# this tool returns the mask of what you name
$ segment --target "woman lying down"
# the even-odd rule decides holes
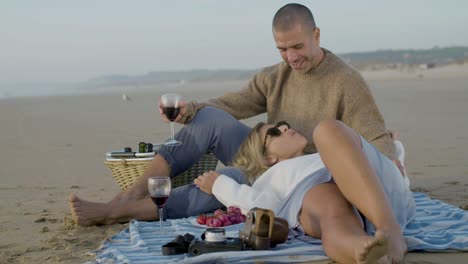
[[[392,161],[382,154],[355,131],[340,121],[327,120],[319,123],[313,132],[313,139],[318,151],[316,154],[305,154],[304,149],[307,143],[307,139],[295,131],[287,122],[283,121],[275,125],[258,123],[241,146],[232,165],[241,169],[248,177],[251,185],[240,184],[228,177],[212,171],[198,177],[194,183],[203,191],[214,196],[226,206],[236,205],[246,212],[254,207],[267,208],[273,210],[277,216],[288,220],[289,226],[321,240],[325,252],[329,258],[340,263],[401,263],[407,248],[402,232],[407,224],[414,218],[415,206],[412,194],[402,175]]]

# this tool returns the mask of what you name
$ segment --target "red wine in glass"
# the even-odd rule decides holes
[[[169,196],[154,196],[154,197],[152,196],[151,198],[154,203],[155,203],[158,208],[160,208],[164,207],[167,201],[168,197]]]
[[[181,96],[178,94],[163,94],[161,97],[161,105],[163,112],[167,118],[170,122],[170,130],[171,132],[170,139],[165,142],[164,145],[169,146],[178,146],[182,144],[182,142],[175,139],[174,138],[175,134],[174,133],[174,122],[178,115],[180,111],[181,106],[180,108]]]
[[[164,106],[163,109],[163,111],[166,117],[172,122],[174,122],[178,115],[180,110],[180,107],[166,106]]]
[[[163,233],[162,223],[164,218],[163,217],[163,209],[168,199],[168,197],[171,191],[171,181],[170,177],[166,176],[157,176],[148,178],[148,192],[151,198],[158,208],[159,212],[160,233]]]

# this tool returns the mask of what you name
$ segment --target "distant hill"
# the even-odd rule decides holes
[[[92,88],[112,86],[146,86],[159,83],[176,82],[192,82],[213,80],[245,80],[250,78],[258,70],[231,70],[227,69],[225,70],[199,70],[177,71],[171,71],[149,72],[143,75],[138,75],[134,76],[128,75],[111,75],[94,78],[89,80],[81,85],[85,88]]]
[[[457,63],[464,63],[468,61],[468,47],[448,47],[444,48],[434,47],[435,48],[422,50],[423,49],[414,50],[410,49],[406,50],[379,50],[371,52],[362,52],[339,54],[340,57],[358,69],[362,69],[370,67],[376,67],[376,65],[386,65],[391,66],[400,65],[411,66],[425,64],[436,66]]]
[[[380,50],[368,52],[357,52],[351,53],[337,54],[343,59],[358,69],[367,69],[394,68],[404,66],[411,67],[423,64],[431,65],[431,67],[448,64],[468,62],[468,47],[447,47],[443,48],[435,47],[431,49],[420,49],[416,50],[412,49],[404,50]],[[256,73],[259,69],[244,70],[228,69],[222,70],[199,70],[177,71],[167,71],[149,72],[143,75],[115,75],[103,76],[91,79],[81,85],[87,89],[102,87],[117,86],[145,86],[168,82],[192,82],[222,80],[244,80],[248,79]]]

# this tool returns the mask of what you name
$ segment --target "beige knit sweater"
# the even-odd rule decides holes
[[[200,108],[209,105],[224,110],[240,120],[267,112],[268,123],[275,123],[285,119],[297,131],[308,138],[310,142],[306,148],[306,152],[311,153],[317,152],[312,139],[312,132],[315,126],[323,119],[335,119],[340,120],[356,130],[383,153],[393,160],[395,159],[395,147],[385,126],[384,120],[377,107],[374,99],[366,83],[360,74],[328,50],[324,49],[326,55],[320,64],[306,73],[300,73],[293,70],[284,62],[264,69],[255,75],[245,88],[237,92],[228,93],[218,98],[208,100],[201,102],[192,101],[188,103],[186,113],[181,121],[185,123],[189,122]]]

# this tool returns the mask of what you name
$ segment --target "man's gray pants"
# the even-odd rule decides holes
[[[162,147],[158,150],[158,154],[164,157],[169,164],[171,169],[170,176],[173,177],[183,172],[188,169],[202,157],[206,153],[210,151],[226,166],[230,164],[241,144],[251,130],[251,128],[240,122],[227,113],[219,109],[212,107],[204,107],[198,111],[193,120],[176,133],[175,138],[184,144],[174,147]],[[164,216],[171,219],[187,217],[196,215],[214,210],[223,206],[213,195],[209,195],[200,190],[193,184],[188,184],[173,189],[165,206],[166,212]],[[217,171],[228,176],[240,183],[247,183],[246,178],[240,170],[233,167],[225,167]]]

